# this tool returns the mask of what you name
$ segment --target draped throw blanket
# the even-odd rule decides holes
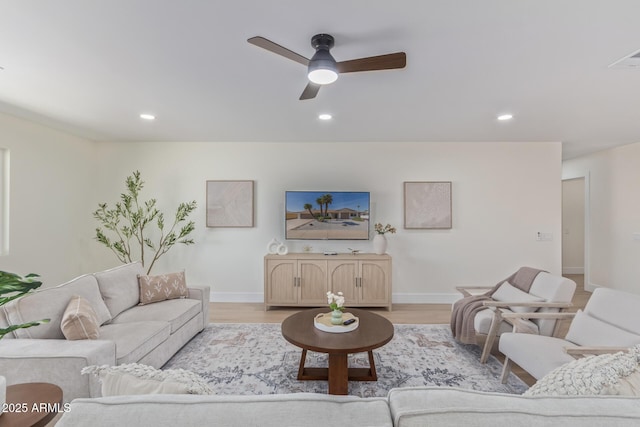
[[[475,295],[463,298],[455,302],[452,309],[451,324],[452,333],[455,339],[465,344],[476,344],[476,335],[474,325],[474,319],[477,312],[485,308],[483,305],[483,301],[491,300],[491,296],[500,286],[506,280],[515,287],[523,291],[528,293],[535,278],[542,270],[529,267],[521,267],[518,271],[505,279],[497,283],[492,289],[485,293],[480,295]]]

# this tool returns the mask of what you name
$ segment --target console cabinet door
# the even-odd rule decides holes
[[[327,261],[307,260],[298,260],[298,278],[299,303],[303,305],[327,305],[328,280],[327,271]]]
[[[360,292],[360,303],[365,304],[384,304],[389,302],[389,274],[390,270],[388,261],[372,261],[364,260],[360,261],[359,270],[360,282],[359,286]]]
[[[298,300],[297,275],[297,260],[268,260],[266,270],[266,280],[267,286],[264,288],[267,293],[266,300],[270,305],[287,304],[297,304]]]
[[[334,260],[329,262],[329,288],[333,293],[342,292],[345,298],[345,302],[347,306],[350,304],[356,304],[360,301],[359,288],[357,287],[358,271],[358,261],[344,261]]]

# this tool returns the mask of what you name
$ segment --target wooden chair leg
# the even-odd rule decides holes
[[[504,362],[503,369],[501,377],[501,381],[504,385],[506,383],[513,363],[508,357],[506,357]]]
[[[496,309],[494,312],[494,314],[491,325],[488,333],[480,360],[482,364],[486,363],[494,343],[500,323],[502,322],[502,318],[500,310]]]

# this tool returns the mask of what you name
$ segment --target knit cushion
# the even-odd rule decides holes
[[[638,362],[640,358],[640,345],[632,348],[627,352],[589,356],[572,361],[555,369],[535,383],[524,395],[615,395],[619,394],[632,395],[638,395],[640,372],[638,368]]]

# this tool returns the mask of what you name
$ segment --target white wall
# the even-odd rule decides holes
[[[584,267],[590,272],[590,282],[584,285],[590,288],[602,286],[638,293],[640,288],[640,240],[634,240],[634,233],[640,233],[640,159],[640,142],[600,152],[564,162],[563,169],[563,178],[568,179],[583,176],[589,176],[589,201],[587,209],[589,213],[588,236],[589,256]]]
[[[312,190],[327,191],[354,190],[371,192],[372,222],[390,223],[398,228],[398,233],[390,236],[388,252],[393,256],[394,302],[450,302],[456,297],[453,287],[463,284],[493,284],[525,264],[561,274],[561,144],[557,143],[177,143],[150,142],[146,143],[97,143],[96,187],[89,197],[94,208],[100,202],[114,203],[124,188],[124,178],[139,169],[147,185],[143,198],[155,197],[168,214],[179,202],[194,199],[200,204],[193,218],[196,222],[195,246],[173,248],[154,269],[156,273],[186,268],[189,283],[206,283],[212,286],[214,300],[263,301],[263,260],[267,243],[274,237],[284,239],[284,190]],[[403,230],[403,181],[453,181],[453,230]],[[256,223],[254,228],[205,228],[205,181],[210,179],[255,180]],[[301,251],[304,245],[311,244],[317,252],[326,249],[345,251],[349,247],[371,252],[371,241],[286,241],[291,251]],[[117,265],[115,257],[96,243],[89,248],[96,269]],[[537,231],[553,233],[553,241],[535,241]]]
[[[584,274],[585,232],[585,178],[576,178],[562,181],[562,226],[563,230],[562,243],[562,262],[563,274]]]
[[[84,255],[90,238],[85,232],[90,223],[89,193],[93,190],[91,184],[95,148],[91,142],[20,119],[0,113],[0,146],[10,150],[10,222],[9,231],[10,245],[8,255],[0,256],[0,269],[25,274],[33,272],[41,275],[46,286],[58,284],[92,267],[93,262]]]

